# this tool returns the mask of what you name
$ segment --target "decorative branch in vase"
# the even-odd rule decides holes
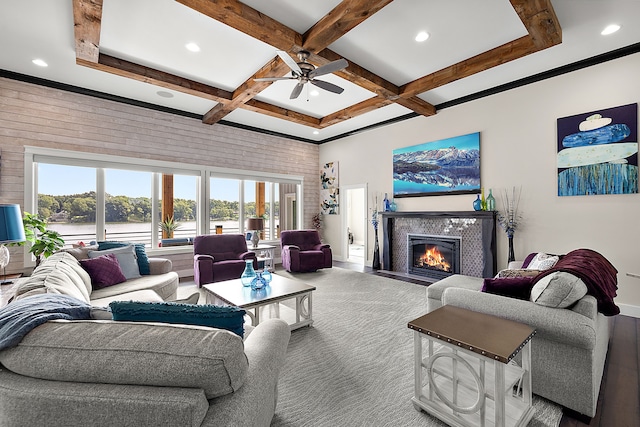
[[[522,219],[522,214],[518,211],[521,192],[521,187],[516,188],[515,185],[511,191],[511,195],[505,188],[502,192],[502,209],[497,216],[498,222],[507,235],[509,243],[509,249],[508,262],[514,261],[515,257],[513,243],[513,239],[515,231],[518,227]]]
[[[380,259],[378,237],[378,227],[379,223],[378,216],[378,199],[377,194],[374,198],[374,207],[372,211],[371,219],[371,223],[374,229],[374,247],[372,264],[372,268],[376,270],[381,269]]]

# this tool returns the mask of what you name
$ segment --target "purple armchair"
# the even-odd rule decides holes
[[[253,259],[253,265],[255,270],[258,266],[255,252],[248,251],[245,236],[241,234],[223,234],[221,235],[203,235],[195,237],[194,242],[194,280],[199,287],[205,284],[227,280],[236,279],[240,278],[246,265],[245,260],[249,259]]]
[[[282,264],[285,269],[290,272],[311,272],[319,269],[332,267],[332,253],[329,245],[321,243],[319,235],[316,230],[288,230],[281,232],[281,252]]]

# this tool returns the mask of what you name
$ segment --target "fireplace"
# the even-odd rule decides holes
[[[408,274],[418,275],[433,279],[439,280],[454,274],[459,274],[461,267],[461,237],[418,234],[407,234],[407,260]]]

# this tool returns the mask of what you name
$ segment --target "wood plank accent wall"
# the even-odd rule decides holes
[[[122,156],[134,158],[173,161],[190,164],[304,176],[304,226],[311,228],[311,217],[319,210],[319,146],[221,125],[205,125],[198,120],[120,103],[4,78],[0,78],[0,203],[24,203],[24,145]],[[7,273],[23,269],[23,252],[21,248],[11,248],[11,262],[7,269]],[[259,158],[271,160],[255,162],[256,153],[263,153]],[[184,262],[177,259],[173,262],[183,267]]]

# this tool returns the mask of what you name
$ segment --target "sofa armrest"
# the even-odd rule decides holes
[[[528,325],[536,329],[537,335],[548,340],[555,341],[589,350],[593,349],[596,343],[596,321],[570,309],[551,308],[539,305],[529,301],[512,298],[460,288],[447,288],[442,295],[442,304],[448,304],[478,312],[492,315]]]
[[[259,426],[268,427],[273,417],[277,400],[277,383],[280,372],[286,360],[287,348],[291,332],[288,325],[280,319],[269,319],[256,326],[245,341],[245,353],[248,359],[249,365],[246,379],[242,387],[233,393],[210,400],[210,407],[202,426],[218,426],[225,425],[248,426]]]
[[[239,255],[239,259],[245,260],[250,259],[256,259],[256,253],[253,251],[248,251]]]
[[[286,249],[290,251],[300,251],[300,247],[295,245],[286,245],[282,248],[285,249]]]
[[[162,258],[149,258],[150,272],[151,275],[157,275],[167,273],[172,271],[172,261],[168,259]]]
[[[330,245],[328,244],[319,244],[315,246],[314,245],[314,250],[330,249]]]

